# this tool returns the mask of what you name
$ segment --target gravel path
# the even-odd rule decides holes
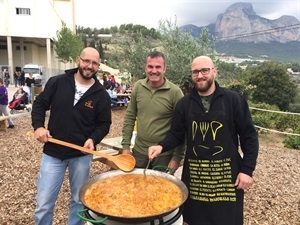
[[[254,176],[255,184],[246,192],[245,203],[245,225],[300,225],[300,150],[287,149],[274,144],[278,139],[266,139],[266,137],[259,137],[262,139],[260,149],[257,166]],[[34,140],[30,140],[26,135],[27,131],[32,130],[30,123],[30,115],[23,114],[14,119],[15,125],[15,129],[10,129],[6,132],[0,130],[1,140],[0,138],[1,154],[0,169],[1,173],[0,178],[0,225],[34,225],[33,213],[35,207],[36,183],[36,179],[39,167],[42,145],[38,143]],[[69,192],[69,188],[67,180],[64,183],[55,208],[54,225],[58,225],[67,224],[67,219]],[[107,137],[121,136],[121,132],[125,108],[113,110],[113,122],[110,133]],[[92,167],[91,176],[107,171],[110,167],[99,162],[95,162]]]

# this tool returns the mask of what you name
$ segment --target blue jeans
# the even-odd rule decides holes
[[[89,178],[90,169],[92,161],[92,155],[88,155],[69,159],[63,161],[45,154],[43,153],[40,168],[37,184],[37,205],[35,211],[35,225],[52,225],[54,207],[60,190],[62,185],[67,168],[69,173],[69,179],[71,194],[69,214],[68,225],[82,225],[85,223],[75,214],[79,211],[83,209],[83,205],[79,198],[79,193],[80,189],[83,185]]]
[[[32,88],[31,87],[27,87],[29,88],[28,98],[28,102],[32,101],[31,100],[32,92]]]
[[[117,100],[115,99],[111,99],[111,108],[115,108],[117,105]]]

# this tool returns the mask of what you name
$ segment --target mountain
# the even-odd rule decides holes
[[[300,41],[300,22],[296,17],[286,15],[274,20],[270,20],[257,15],[253,8],[251,3],[238,2],[227,8],[225,12],[217,16],[216,22],[205,26],[209,31],[213,35],[216,37],[216,41],[233,41],[231,40],[247,43],[247,42],[264,43],[276,42],[285,43],[293,41]],[[199,37],[200,34],[203,27],[199,27],[189,24],[180,27],[180,31],[189,32],[195,37]]]

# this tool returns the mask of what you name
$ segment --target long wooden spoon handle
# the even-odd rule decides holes
[[[84,152],[92,154],[109,159],[111,159],[111,156],[107,155],[107,154],[92,150],[89,149],[78,145],[67,142],[50,137],[48,137],[48,141],[52,143],[53,143],[67,147]],[[33,137],[34,137],[34,133],[32,132],[27,132],[27,135]]]
[[[103,153],[93,150],[77,145],[67,142],[50,137],[48,139],[49,142],[61,145],[67,147],[71,148],[84,152],[96,155],[109,159],[110,157],[110,156],[104,153]]]

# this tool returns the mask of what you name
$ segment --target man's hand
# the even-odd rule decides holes
[[[36,129],[34,133],[35,133],[35,136],[36,140],[42,143],[46,143],[48,141],[48,137],[53,137],[50,134],[49,130],[48,130],[43,127],[39,127],[41,128]]]
[[[83,147],[87,148],[91,150],[94,150],[95,149],[94,142],[91,138],[90,138],[85,141],[87,142],[85,142]]]
[[[235,185],[237,189],[242,189],[244,190],[250,187],[253,183],[253,179],[252,177],[248,175],[243,173],[239,173],[236,180]]]
[[[153,159],[159,155],[162,151],[162,146],[158,145],[156,146],[152,146],[148,148],[148,155],[149,159]]]
[[[180,164],[180,163],[173,160],[171,160],[168,165],[168,171],[172,174],[176,173],[175,172],[178,168]]]
[[[122,154],[131,154],[131,151],[127,149],[123,149],[122,152]]]
[[[94,149],[95,145],[94,147],[94,141],[90,138],[85,141],[87,142],[85,142],[83,147],[86,148],[91,149],[89,150],[94,150],[95,148]],[[90,154],[88,153],[81,151],[83,154]]]

